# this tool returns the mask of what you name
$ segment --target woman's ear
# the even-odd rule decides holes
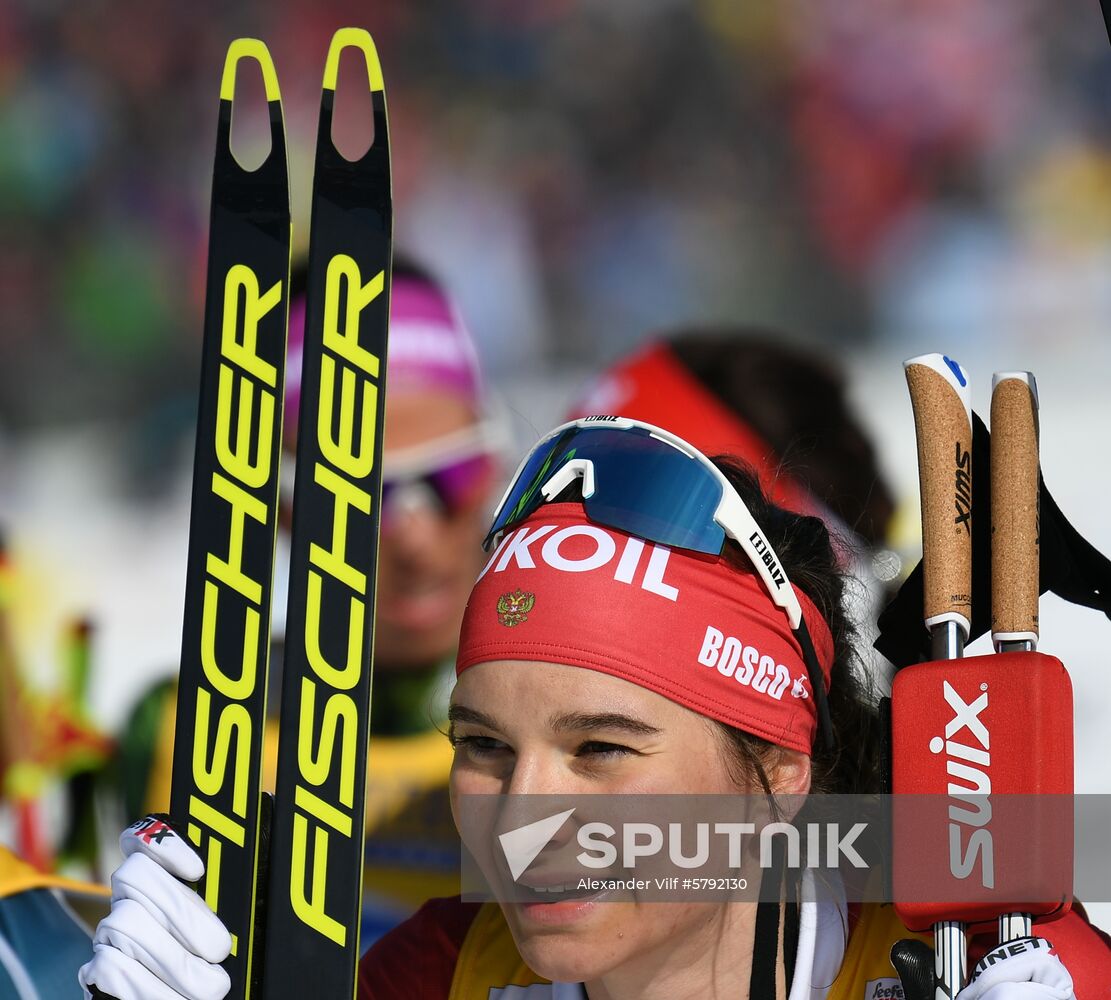
[[[811,760],[809,755],[796,750],[780,748],[778,759],[769,776],[772,792],[777,796],[799,796],[798,806],[791,810],[792,815],[801,805],[801,797],[809,793],[811,781]]]

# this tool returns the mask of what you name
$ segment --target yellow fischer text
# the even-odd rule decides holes
[[[273,531],[273,513],[253,492],[270,481],[276,429],[278,370],[258,355],[260,322],[281,302],[281,281],[263,292],[253,269],[239,263],[230,267],[225,278],[216,407],[214,451],[221,471],[214,471],[208,488],[226,527],[226,541],[207,553],[201,620],[200,654],[204,683],[198,690],[193,734],[192,773],[197,794],[190,796],[188,832],[206,860],[206,900],[214,910],[219,904],[224,844],[244,848],[249,799],[251,716],[244,703],[256,691],[260,645],[268,641],[261,608],[266,581],[254,579],[244,568],[245,543],[248,535]]]
[[[312,674],[302,679],[298,742],[299,781],[295,790],[290,890],[291,905],[300,920],[342,948],[353,929],[327,911],[329,845],[333,836],[352,838],[358,826],[353,813],[360,728],[357,705],[349,693],[360,681],[366,660],[368,581],[366,574],[351,564],[348,536],[352,519],[371,517],[372,495],[361,484],[373,469],[378,410],[379,358],[359,344],[360,319],[364,309],[384,292],[385,276],[382,271],[364,283],[357,262],[341,253],[329,261],[325,284],[323,349],[316,437],[323,461],[316,463],[312,473],[315,489],[331,499],[332,518],[318,526],[318,540],[310,545],[306,586],[305,653]],[[324,798],[324,785],[338,774],[338,789],[333,798]],[[324,646],[343,651],[330,663],[323,651]]]

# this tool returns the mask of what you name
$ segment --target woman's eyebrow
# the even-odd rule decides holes
[[[617,730],[640,736],[650,736],[659,735],[662,730],[636,718],[618,713],[569,713],[550,717],[549,724],[554,731]]]
[[[493,730],[500,731],[498,724],[491,716],[463,705],[450,705],[448,712],[448,719],[450,723],[469,723],[485,727]]]

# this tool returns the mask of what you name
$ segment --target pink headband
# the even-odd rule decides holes
[[[393,393],[425,388],[445,391],[460,397],[478,412],[482,407],[483,390],[476,351],[470,334],[450,300],[432,284],[405,276],[393,279],[391,290],[387,377],[388,391]],[[305,321],[305,297],[297,296],[290,304],[287,353],[285,423],[287,428],[296,427],[300,400],[300,383]]]

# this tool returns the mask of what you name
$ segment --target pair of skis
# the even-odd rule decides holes
[[[288,609],[283,673],[276,794],[271,805],[260,789],[270,641],[271,597],[278,511],[291,234],[284,125],[277,76],[264,43],[240,38],[229,47],[223,74],[212,195],[204,339],[170,809],[207,866],[199,891],[232,934],[232,953],[225,963],[233,998],[353,997],[358,956],[383,422],[392,230],[392,201],[386,106],[381,69],[373,41],[365,30],[338,30],[327,54],[315,161]],[[332,116],[340,55],[348,47],[363,53],[373,105],[374,143],[358,161],[347,161],[332,143]],[[255,171],[243,170],[230,150],[236,71],[241,60],[253,60],[261,68],[269,110],[271,149]]]

